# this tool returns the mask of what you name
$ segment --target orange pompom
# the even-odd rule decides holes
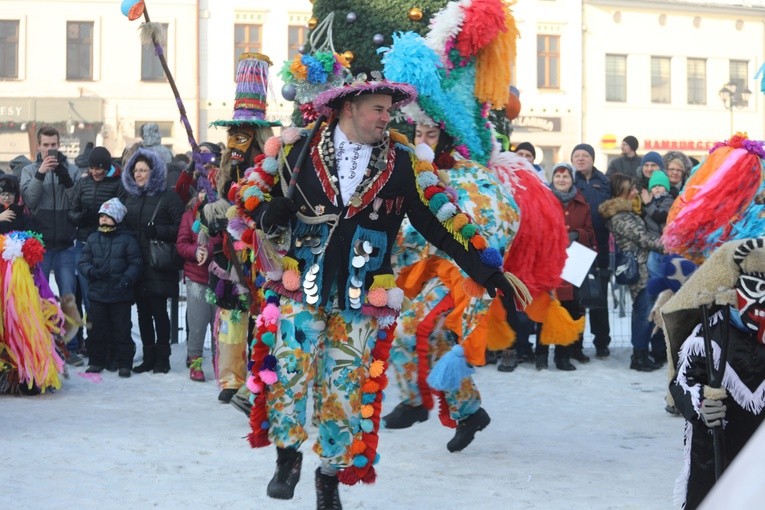
[[[372,306],[379,307],[383,307],[387,305],[388,301],[388,294],[386,289],[382,288],[377,288],[368,292],[367,297],[368,301]]]
[[[257,206],[259,202],[257,198],[253,196],[246,199],[244,205],[245,209],[249,211],[253,211]]]
[[[381,360],[376,360],[372,362],[370,367],[369,372],[372,377],[378,377],[383,373],[385,369],[384,362]]]
[[[471,245],[478,250],[483,250],[487,248],[488,247],[488,243],[485,238],[477,234],[475,234],[471,239]]]
[[[372,380],[368,380],[363,384],[362,388],[362,392],[365,393],[375,393],[380,390],[380,385]]]
[[[357,440],[352,443],[351,448],[351,452],[353,455],[357,455],[363,453],[366,449],[367,448],[366,444],[362,441]]]
[[[374,409],[372,405],[363,405],[361,408],[361,414],[363,418],[370,418],[374,413]]]
[[[287,290],[292,291],[296,291],[300,289],[300,276],[298,272],[294,270],[288,270],[284,272],[282,278],[282,284]]]
[[[463,213],[455,215],[452,221],[452,226],[454,231],[457,232],[461,231],[463,227],[469,223],[470,221],[467,215]]]

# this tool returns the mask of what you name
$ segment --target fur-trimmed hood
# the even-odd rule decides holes
[[[631,201],[620,197],[616,197],[605,201],[600,205],[598,209],[603,219],[607,220],[619,213],[624,212],[634,212],[633,206]]]
[[[166,164],[156,152],[143,148],[139,148],[129,159],[121,175],[123,185],[128,194],[134,196],[138,196],[144,194],[151,196],[159,194],[166,189],[167,171]],[[151,162],[152,171],[148,182],[144,188],[141,188],[137,185],[133,174],[136,161],[139,156],[143,156]]]

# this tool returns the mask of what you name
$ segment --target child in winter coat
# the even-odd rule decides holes
[[[5,234],[12,231],[21,231],[26,230],[28,222],[28,216],[24,214],[24,207],[19,202],[20,197],[18,181],[12,176],[0,175],[0,234]]]
[[[99,229],[88,237],[78,269],[89,281],[88,293],[92,326],[87,342],[90,363],[86,372],[99,374],[107,365],[110,350],[120,377],[130,377],[135,348],[132,338],[131,306],[135,299],[133,287],[143,271],[143,259],[139,243],[131,233],[119,225],[126,213],[126,208],[117,197],[104,202],[99,211]]]

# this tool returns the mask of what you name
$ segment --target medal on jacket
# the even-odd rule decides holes
[[[373,202],[373,210],[374,211],[369,214],[369,218],[374,221],[378,219],[379,217],[378,211],[382,205],[383,201],[383,199],[379,198],[375,198]]]

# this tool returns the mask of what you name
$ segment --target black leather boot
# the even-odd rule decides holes
[[[154,369],[156,357],[156,346],[152,345],[143,345],[143,360],[141,364],[132,368],[135,373],[142,373],[150,371]]]
[[[410,406],[402,402],[396,406],[392,412],[383,417],[384,427],[390,429],[401,429],[411,427],[414,423],[427,421],[428,417],[428,410],[423,406]]]
[[[483,408],[479,408],[476,412],[464,419],[459,421],[456,430],[454,437],[447,443],[447,449],[451,452],[455,452],[460,451],[469,445],[474,439],[475,433],[482,430],[488,426],[491,420],[489,416]]]
[[[342,510],[342,506],[340,501],[338,487],[338,480],[337,476],[332,476],[321,473],[321,468],[317,468],[316,473],[316,480],[315,480],[317,496],[317,510]]]
[[[267,496],[277,499],[292,499],[294,494],[294,490],[300,478],[302,463],[302,453],[292,448],[283,448],[277,447],[277,459],[275,472],[267,487]]]

